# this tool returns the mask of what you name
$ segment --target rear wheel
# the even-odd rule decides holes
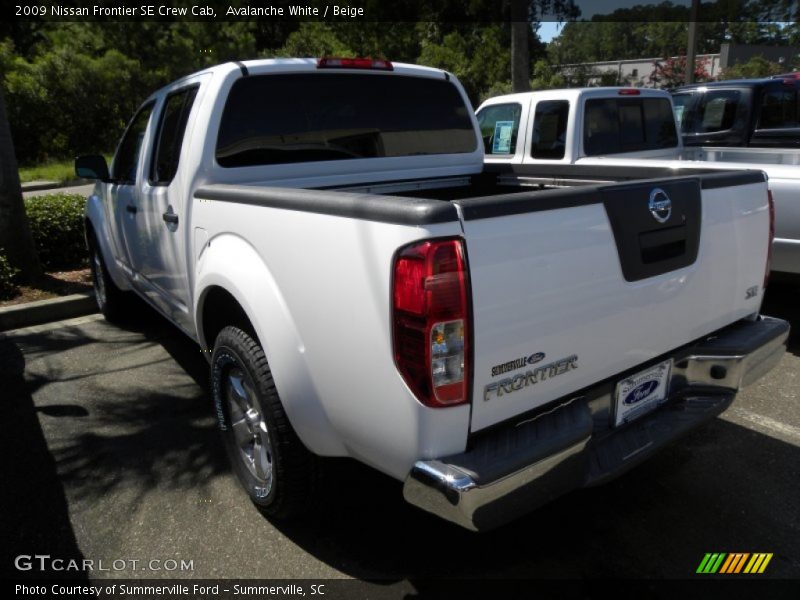
[[[215,341],[212,357],[211,385],[217,414],[227,453],[237,477],[250,498],[265,514],[278,517],[288,517],[304,512],[311,504],[315,492],[318,468],[316,457],[307,450],[295,433],[284,411],[262,348],[248,333],[237,327],[230,326],[222,329]]]

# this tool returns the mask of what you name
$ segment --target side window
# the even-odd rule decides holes
[[[120,142],[113,163],[111,177],[116,183],[125,184],[134,184],[136,179],[136,173],[144,137],[153,108],[153,102],[141,108],[131,121]]]
[[[181,148],[188,119],[199,86],[191,86],[168,95],[161,114],[159,122],[155,148],[150,168],[149,181],[155,185],[166,185],[171,182],[177,171]]]
[[[487,106],[478,113],[477,117],[486,154],[501,155],[515,154],[516,150],[517,137],[522,105],[515,103]]]
[[[758,129],[793,128],[798,126],[798,94],[796,89],[773,89],[764,92],[762,99],[762,104],[758,122]]]
[[[569,102],[561,100],[541,101],[536,104],[532,136],[531,157],[541,159],[562,159],[565,154],[565,144],[569,106]]]
[[[673,95],[673,107],[675,120],[683,133],[689,130],[691,126],[690,122],[691,108],[694,99],[691,94],[684,93]]]
[[[741,96],[740,92],[733,90],[707,91],[698,110],[698,116],[696,129],[698,133],[708,133],[726,130],[733,128],[737,115],[738,106]]]

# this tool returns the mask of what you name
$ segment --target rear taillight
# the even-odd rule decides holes
[[[771,190],[768,190],[769,222],[769,242],[767,254],[763,287],[766,289],[769,279],[771,268],[773,249],[773,244],[775,236],[775,210],[773,196]]]
[[[408,386],[420,401],[430,407],[452,406],[468,402],[470,362],[470,330],[471,326],[467,272],[463,243],[459,238],[415,243],[400,250],[394,261],[392,294],[393,298],[393,340],[396,365]]]

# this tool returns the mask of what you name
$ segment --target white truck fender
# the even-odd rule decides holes
[[[204,303],[209,291],[217,286],[230,294],[242,308],[256,332],[267,359],[284,409],[296,433],[311,452],[324,456],[346,456],[347,452],[342,441],[332,425],[317,390],[313,384],[309,368],[304,356],[305,347],[292,314],[271,272],[253,247],[241,237],[233,234],[222,234],[211,239],[198,258],[195,291],[195,320],[198,330],[198,338],[204,350],[213,351],[202,330]]]
[[[112,249],[112,242],[109,238],[111,228],[108,225],[102,200],[95,189],[91,195],[86,199],[85,218],[91,225],[105,265],[110,277],[118,288],[126,291],[132,289],[129,281],[117,262]],[[86,236],[89,232],[87,227]]]

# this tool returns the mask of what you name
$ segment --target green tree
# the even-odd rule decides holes
[[[417,62],[422,64],[444,69],[456,75],[464,86],[472,102],[476,103],[491,88],[499,83],[510,81],[510,35],[507,26],[496,23],[485,25],[476,25],[461,31],[455,30],[444,35],[439,42],[436,38],[436,27],[432,26],[432,31],[427,38],[423,39],[421,51]]]
[[[303,22],[298,29],[289,35],[284,45],[273,53],[273,55],[289,57],[351,56],[355,54],[325,23],[318,22]]]
[[[97,58],[74,52],[65,47],[58,47],[39,56],[31,63],[19,57],[3,82],[9,97],[11,122],[14,139],[18,141],[19,154],[26,161],[42,161],[52,158],[66,157],[74,153],[105,150],[112,147],[125,123],[144,94],[141,81],[137,76],[137,63],[112,49]]]
[[[766,77],[788,71],[788,66],[782,65],[769,61],[760,55],[756,55],[746,62],[733,65],[724,69],[721,74],[720,78],[724,80]]]
[[[533,78],[531,81],[531,89],[535,90],[554,89],[566,87],[566,81],[563,75],[559,72],[546,60],[542,59],[535,62],[533,69]]]

